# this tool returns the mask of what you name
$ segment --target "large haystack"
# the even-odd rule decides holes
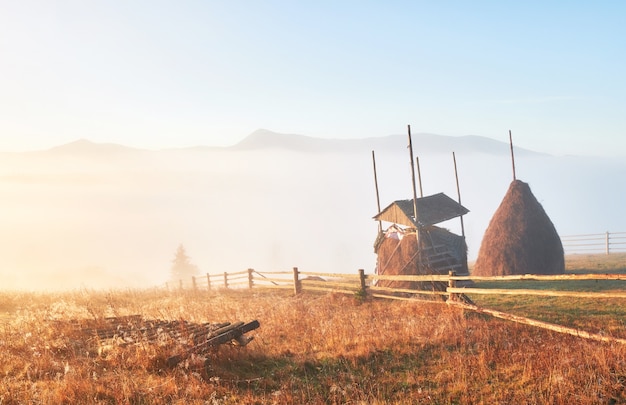
[[[515,179],[511,184],[503,200],[492,218],[483,238],[472,274],[476,276],[492,276],[522,274],[564,274],[564,253],[560,238],[554,226],[541,205],[533,195],[528,184]]]

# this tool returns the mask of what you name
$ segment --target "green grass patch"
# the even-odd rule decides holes
[[[526,296],[506,296],[488,295],[470,296],[477,304],[483,307],[556,324],[584,330],[589,332],[605,334],[616,337],[626,338],[626,307],[623,299],[617,299],[558,297]]]
[[[467,295],[479,306],[556,324],[581,329],[589,332],[605,334],[626,339],[626,299],[616,298],[597,298],[553,297],[526,295],[481,295],[471,293]],[[506,280],[502,281],[477,281],[474,287],[488,289],[503,289],[512,290],[519,289],[549,291],[600,292],[626,291],[626,280],[562,280],[554,281],[532,280]],[[612,254],[610,255],[574,255],[566,256],[566,274],[626,274],[626,254]]]
[[[504,281],[478,281],[474,284],[476,288],[494,289],[520,289],[543,290],[568,291],[593,292],[622,291],[626,291],[626,280],[559,280],[555,281],[533,280],[506,280]]]
[[[626,273],[626,253],[615,253],[610,255],[602,254],[585,254],[569,255],[565,256],[566,271],[570,273],[581,273],[581,274],[598,272],[601,273]]]

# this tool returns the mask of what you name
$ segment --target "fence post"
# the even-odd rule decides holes
[[[166,289],[169,293],[169,283],[167,282],[165,283]]]
[[[451,288],[455,288],[456,286],[456,282],[457,281],[452,278],[456,276],[456,272],[452,270],[449,271],[449,276],[448,287]],[[449,299],[452,301],[456,301],[459,294],[455,293],[449,293]]]
[[[192,276],[192,285],[194,292],[197,291],[197,287],[196,278],[195,276]]]
[[[248,281],[249,289],[252,289],[253,287],[254,282],[253,281],[253,274],[254,270],[251,268],[249,268],[248,271]]]
[[[207,288],[209,292],[211,289],[211,284],[210,277],[209,273],[206,273],[207,283]]]
[[[224,286],[227,290],[228,288],[228,273],[226,272],[223,273],[224,281]]]
[[[293,267],[294,290],[295,295],[299,295],[301,292],[301,282],[299,279],[299,271],[297,267]]]
[[[181,279],[179,279],[179,290],[183,290],[183,280]]]
[[[366,296],[366,287],[367,289],[366,282],[366,278],[365,274],[364,269],[359,269],[358,272],[359,272],[360,284],[360,293],[364,296]]]
[[[606,255],[609,255],[610,253],[610,235],[608,231],[606,233]]]

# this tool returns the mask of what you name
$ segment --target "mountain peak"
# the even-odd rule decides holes
[[[276,148],[300,151],[321,151],[327,148],[326,140],[297,134],[289,134],[273,132],[265,129],[258,129],[250,134],[240,142],[233,146],[232,149],[246,150]]]
[[[134,151],[139,151],[136,149],[113,143],[98,143],[82,138],[72,142],[51,148],[45,151],[47,153],[57,155],[74,155],[78,156],[80,155],[93,157],[98,156],[108,156],[118,154],[128,153]]]

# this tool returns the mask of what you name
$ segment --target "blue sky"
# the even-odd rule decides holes
[[[326,138],[359,138],[404,133],[409,123],[413,131],[455,136],[475,134],[507,141],[510,128],[518,146],[556,154],[626,156],[626,23],[626,2],[538,1],[516,2],[490,1],[176,1],[64,1],[0,0],[0,151],[43,149],[82,138],[151,149],[200,145],[232,145],[259,128]]]

